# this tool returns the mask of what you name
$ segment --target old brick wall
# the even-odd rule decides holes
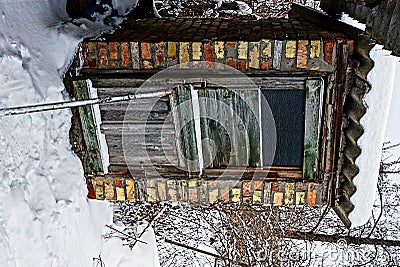
[[[211,203],[219,201],[226,203],[259,204],[279,206],[286,205],[307,205],[311,206],[320,205],[327,202],[327,185],[324,183],[316,183],[291,180],[285,181],[273,181],[264,179],[241,181],[240,182],[228,180],[167,179],[135,179],[119,177],[112,177],[111,175],[106,177],[94,177],[90,180],[93,185],[96,199],[103,200],[118,200],[122,201],[127,200],[138,202],[146,201],[150,202],[173,201],[196,203]]]
[[[237,41],[188,42],[98,42],[94,41],[82,43],[82,53],[84,61],[83,70],[93,68],[100,70],[150,70],[163,69],[178,64],[183,68],[194,66],[196,61],[217,62],[242,71],[266,71],[270,70],[287,71],[323,71],[330,72],[334,71],[335,57],[334,48],[336,44],[336,40],[322,38],[315,40],[279,40],[263,39],[257,42]]]

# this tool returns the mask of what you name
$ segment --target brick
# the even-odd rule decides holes
[[[285,57],[289,59],[292,59],[296,57],[296,41],[292,40],[288,40],[290,41],[286,41],[285,52]]]
[[[237,63],[237,69],[239,70],[243,70],[241,71],[246,70],[247,70],[247,62],[242,60],[239,60]]]
[[[120,201],[122,201],[126,200],[125,193],[125,192],[124,188],[120,187],[116,187],[116,199]]]
[[[139,50],[139,44],[136,42],[131,42],[130,45],[131,54],[132,62],[132,68],[135,69],[140,69]]]
[[[191,180],[188,182],[188,186],[191,187],[197,187],[197,181],[195,180]]]
[[[197,188],[189,188],[189,201],[193,202],[197,202],[198,200],[198,192]]]
[[[283,41],[274,40],[274,47],[273,64],[273,69],[278,70],[280,70],[281,66],[282,56],[283,45]]]
[[[218,198],[218,189],[210,189],[209,192],[209,201],[210,203],[217,202]]]
[[[254,190],[263,190],[263,181],[257,180],[255,180],[254,183]]]
[[[264,182],[264,199],[263,201],[265,205],[267,205],[271,204],[271,183],[269,182]]]
[[[147,179],[146,182],[146,186],[149,187],[156,187],[156,183],[155,179]]]
[[[298,41],[297,58],[297,68],[307,68],[308,54],[307,48],[308,44],[308,40],[300,40]]]
[[[262,191],[256,190],[253,193],[253,202],[254,204],[258,204],[262,202]]]
[[[259,69],[260,67],[260,56],[259,43],[257,42],[250,42],[249,60],[249,67],[255,69]]]
[[[111,68],[119,68],[119,62],[114,60],[110,61],[112,60],[110,60],[109,64]]]
[[[298,205],[304,205],[305,201],[305,192],[296,192],[296,197],[295,204]]]
[[[232,191],[232,202],[236,202],[236,203],[241,201],[241,189],[239,188],[233,188]]]
[[[100,200],[104,200],[105,198],[103,184],[103,180],[96,180],[95,185],[95,193],[96,199]]]
[[[273,200],[273,205],[276,206],[282,206],[283,204],[283,192],[275,192],[273,196],[274,202]]]
[[[140,44],[141,52],[141,57],[143,60],[147,60],[151,61],[152,60],[151,53],[151,44],[147,42],[143,42]]]
[[[127,179],[125,180],[126,186],[126,195],[128,200],[135,200],[134,187],[134,180],[132,179]]]
[[[168,199],[173,202],[177,202],[178,200],[177,195],[177,191],[173,188],[169,188],[168,191]]]
[[[127,42],[123,42],[120,44],[121,54],[121,63],[123,68],[128,68],[130,62],[129,61],[129,46]]]
[[[314,190],[314,185],[311,183],[308,184],[307,200],[307,204],[310,206],[315,206],[316,202],[316,198],[317,194],[316,190]]]
[[[247,60],[248,58],[248,42],[240,41],[238,44],[238,59]]]
[[[187,65],[187,62],[188,64],[190,60],[189,49],[189,43],[187,42],[180,42],[179,55],[179,59],[181,66],[183,65]]]
[[[98,45],[98,50],[99,66],[102,67],[108,67],[108,61],[109,63],[108,54],[107,43],[101,42],[99,42]]]
[[[298,191],[305,191],[306,189],[307,184],[303,182],[296,182],[295,186],[295,190]]]
[[[212,44],[210,43],[204,43],[204,60],[207,62],[212,62],[215,60],[213,59]],[[213,65],[209,63],[206,63],[206,67],[208,68],[212,68]]]
[[[225,44],[225,48],[227,53],[226,56],[229,57],[236,57],[237,52],[236,49],[237,45],[236,42],[226,42]]]
[[[275,192],[279,191],[280,190],[279,183],[280,182],[271,182],[271,190]]]
[[[96,67],[97,65],[97,46],[95,42],[88,42],[87,45],[87,63],[89,67]]]
[[[116,42],[112,42],[108,43],[109,48],[109,52],[110,58],[111,59],[117,60],[118,58],[118,43]]]
[[[262,60],[261,67],[262,70],[268,70],[269,65],[268,62],[269,62],[267,58],[266,58]]]
[[[251,194],[251,181],[243,181],[242,184],[242,192],[243,196],[250,196]]]
[[[177,200],[183,201],[187,201],[188,197],[187,188],[187,182],[185,181],[179,181],[178,186],[179,199]]]
[[[114,184],[112,180],[105,180],[104,183],[105,194],[105,198],[108,200],[113,200],[115,199],[114,192]]]
[[[224,43],[223,41],[218,41],[214,42],[214,51],[217,59],[223,59],[225,58]]]
[[[202,43],[200,42],[193,42],[192,45],[192,54],[193,60],[201,60],[202,56]]]
[[[291,183],[287,182],[285,188],[285,204],[288,205],[293,205],[294,203],[294,183]]]
[[[320,57],[321,47],[321,41],[319,40],[311,40],[310,57],[311,58],[318,58]]]
[[[168,54],[167,52],[168,58],[176,58],[177,56],[176,42],[168,42]]]
[[[272,56],[272,46],[271,41],[267,39],[263,39],[262,42],[261,49],[261,56],[264,58],[271,58]]]
[[[167,200],[166,193],[166,186],[165,182],[161,181],[157,183],[158,199],[161,201],[165,201]]]
[[[226,185],[221,185],[220,190],[220,196],[222,201],[224,202],[228,202],[230,201],[230,197],[229,192],[230,194],[230,189],[229,184],[226,183]]]
[[[156,188],[149,188],[149,186],[146,190],[147,194],[147,201],[153,203],[157,201],[156,194]]]
[[[159,67],[163,67],[165,63],[165,57],[164,46],[164,42],[158,42],[160,43],[156,43],[156,66]]]
[[[329,39],[325,40],[324,41],[324,50],[323,48],[324,54],[324,59],[326,63],[332,64],[333,60],[333,56],[334,46],[333,40]]]
[[[123,180],[119,179],[116,179],[115,181],[115,185],[121,187],[123,186]]]
[[[229,58],[226,60],[226,64],[231,67],[234,68],[238,67],[236,65],[236,63],[237,63],[235,59]]]

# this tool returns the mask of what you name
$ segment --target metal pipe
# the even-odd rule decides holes
[[[174,92],[171,90],[164,90],[162,91],[143,93],[135,94],[135,93],[123,96],[120,96],[101,98],[83,100],[75,101],[77,100],[59,102],[49,103],[44,103],[25,106],[19,106],[0,109],[0,117],[3,117],[41,112],[55,110],[84,106],[98,104],[120,102],[127,101],[131,101],[136,99],[153,98],[166,96],[171,94]]]

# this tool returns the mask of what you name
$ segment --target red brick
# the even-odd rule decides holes
[[[99,42],[98,45],[98,51],[99,65],[102,67],[108,67],[108,54],[107,43],[101,42]]]
[[[236,42],[226,42],[226,46],[229,46],[233,48],[236,48]]]
[[[309,206],[315,206],[316,202],[317,191],[315,189],[314,191],[314,186],[310,183],[308,186],[307,198],[307,202]]]
[[[161,42],[156,44],[157,49],[156,54],[156,65],[159,66],[164,66],[165,60],[164,43],[165,42]]]
[[[110,64],[112,68],[119,68],[119,64],[118,61],[110,61]]]
[[[261,65],[261,69],[264,70],[268,70],[268,59],[266,58],[264,59],[263,60]]]
[[[210,43],[204,43],[203,48],[204,46],[204,58],[206,62],[212,62],[215,60],[213,59],[212,44]],[[210,63],[206,63],[206,67],[208,68],[212,68],[213,65]]]
[[[221,188],[220,193],[221,198],[223,202],[229,202],[230,199],[229,194],[230,190],[229,185],[224,186],[226,187]]]
[[[86,179],[87,185],[88,193],[87,197],[90,199],[94,199],[96,198],[95,191],[93,186],[92,181],[91,179]]]
[[[334,45],[333,40],[327,39],[329,40],[324,40],[324,60],[330,64],[332,64],[332,59],[333,55]]]
[[[118,178],[115,182],[116,186],[118,186],[122,187],[123,185],[123,180],[119,179]]]
[[[122,42],[120,46],[121,52],[121,60],[122,66],[123,68],[127,68],[129,65],[129,47],[127,42]]]
[[[226,62],[227,65],[233,68],[236,68],[236,60],[231,58],[228,58]]]
[[[248,62],[239,60],[237,63],[237,69],[240,70],[247,70],[247,63]]]
[[[143,42],[139,45],[141,46],[141,51],[142,59],[149,60],[151,60],[151,44],[147,42]]]
[[[118,43],[116,42],[111,42],[110,41],[109,46],[110,59],[116,59],[114,60],[118,59]]]

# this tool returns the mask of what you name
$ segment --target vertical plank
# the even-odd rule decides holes
[[[103,172],[102,162],[100,152],[98,141],[96,133],[96,126],[94,122],[91,106],[83,106],[78,108],[83,131],[83,135],[88,156],[88,164],[89,170],[85,170],[85,172],[90,173],[94,173]],[[89,96],[86,81],[82,80],[78,80],[73,82],[76,100],[84,100],[89,99]]]
[[[319,134],[320,110],[320,94],[321,80],[306,80],[306,94],[305,117],[305,123],[304,146],[304,151],[303,174],[303,179],[312,179],[316,177],[319,146]]]
[[[179,115],[180,127],[181,128],[177,130],[180,131],[181,139],[181,152],[186,160],[186,168],[189,173],[195,173],[199,172],[198,156],[197,145],[195,135],[195,130],[193,110],[191,98],[191,91],[189,85],[179,85],[177,88],[177,112]]]

